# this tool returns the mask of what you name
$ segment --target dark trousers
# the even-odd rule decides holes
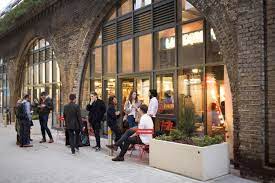
[[[138,125],[137,124],[135,121],[134,115],[128,115],[127,119],[129,126],[129,128],[132,128]]]
[[[44,114],[46,115],[40,115],[39,117],[39,121],[40,123],[42,136],[44,140],[46,140],[46,136],[45,133],[46,131],[50,139],[53,139],[50,129],[48,127],[48,114]]]
[[[29,121],[25,120],[21,120],[23,121],[20,121],[20,144],[22,145],[26,145],[30,144],[29,131],[30,133],[30,125]]]
[[[122,134],[121,131],[117,125],[111,125],[109,126],[112,131],[115,135],[115,142],[116,142],[120,139]]]
[[[133,137],[129,137],[125,140],[119,155],[119,157],[125,157],[123,156],[127,153],[128,147],[129,149],[130,144],[143,144],[139,136],[135,136]]]
[[[122,148],[123,143],[132,135],[135,133],[135,130],[131,129],[128,129],[121,137],[118,141],[115,142],[116,147],[117,146],[120,146]]]
[[[96,142],[96,146],[100,148],[101,148],[100,141],[100,124],[93,124],[90,126],[92,126],[95,136]]]
[[[80,130],[76,130],[68,129],[69,138],[71,150],[74,154],[75,150],[75,148],[78,149],[79,145],[79,138]]]

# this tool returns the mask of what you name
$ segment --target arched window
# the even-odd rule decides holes
[[[60,77],[60,70],[57,62],[55,58],[53,49],[48,42],[44,39],[36,39],[30,47],[27,54],[27,60],[25,66],[24,82],[22,94],[30,94],[33,102],[34,99],[39,100],[41,92],[46,91],[53,100],[54,108],[52,117],[54,127],[56,124],[56,116],[60,111],[60,88],[61,84]]]

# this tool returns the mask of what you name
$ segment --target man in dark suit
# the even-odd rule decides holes
[[[70,100],[69,104],[65,105],[64,108],[64,118],[67,131],[68,129],[70,145],[72,153],[73,154],[75,154],[75,148],[78,152],[79,150],[79,138],[80,130],[82,125],[81,120],[81,114],[79,105],[76,104],[76,95],[74,94],[70,94],[69,99]]]
[[[96,151],[100,151],[101,146],[100,143],[100,134],[101,122],[103,119],[104,115],[106,111],[106,107],[104,102],[102,100],[98,99],[98,96],[96,92],[91,92],[90,97],[90,103],[87,105],[86,110],[89,111],[89,122],[92,127],[93,128],[96,140],[96,146],[94,147]]]

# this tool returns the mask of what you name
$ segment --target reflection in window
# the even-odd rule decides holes
[[[201,17],[201,15],[197,9],[186,0],[182,0],[182,21],[187,21]]]
[[[139,99],[143,104],[149,105],[149,96],[150,84],[150,80],[148,79],[137,79],[137,91]]]
[[[156,56],[157,56],[157,68],[166,68],[170,66],[174,66],[175,64],[175,58],[176,52],[175,45],[176,47],[175,33],[175,29],[173,28],[171,28],[157,33],[157,48],[158,48]]]
[[[152,0],[135,0],[134,3],[134,10],[136,10],[140,8],[144,7],[151,4],[152,2]]]
[[[102,34],[101,31],[96,41],[95,46],[96,47],[101,45],[102,43]]]
[[[157,76],[157,89],[159,100],[159,113],[162,114],[174,114],[174,99],[173,74],[169,74],[165,75],[161,75]]]
[[[137,40],[138,47],[137,45],[138,50],[138,54],[139,66],[139,71],[148,71],[152,70],[152,35],[150,34],[148,35],[142,36],[137,39],[138,41]]]
[[[131,40],[124,41],[120,44],[122,44],[122,72],[125,73],[132,72],[133,70],[132,52],[132,40],[130,39]]]
[[[94,80],[94,90],[98,95],[99,98],[102,99],[102,80],[101,79],[98,79]]]
[[[179,111],[180,115],[181,115],[185,107],[192,106],[194,107],[194,110],[196,118],[195,124],[196,122],[197,132],[198,132],[202,134],[204,133],[203,118],[204,109],[203,90],[203,69],[201,68],[195,68],[191,69],[183,69],[185,70],[179,72],[178,83],[179,106]]]
[[[106,84],[107,98],[110,96],[115,96],[115,92],[116,94],[115,90],[116,84],[116,80],[114,79],[108,79]]]
[[[187,24],[186,24],[182,26],[182,46],[181,48],[182,60],[180,60],[180,65],[186,65],[203,64],[204,62],[204,53],[203,34],[203,21],[199,21]]]
[[[222,62],[222,56],[218,42],[216,38],[216,36],[214,32],[213,28],[207,28],[207,47],[206,45],[207,53],[207,57],[206,62],[209,63]]]
[[[207,103],[207,132],[209,135],[222,134],[224,133],[225,129],[224,123],[225,107],[225,98],[224,77],[224,66],[208,66],[210,67],[206,67],[206,77]]]
[[[104,69],[106,73],[115,73],[116,71],[116,46],[114,43],[113,45],[109,45],[104,47],[104,57],[105,69]]]
[[[132,0],[128,0],[122,4],[118,11],[118,15],[121,16],[128,13],[132,11]]]

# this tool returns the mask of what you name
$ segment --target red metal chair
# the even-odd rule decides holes
[[[60,126],[56,129],[57,135],[56,139],[57,141],[60,137],[60,132],[65,133],[65,123],[64,116],[60,115],[58,115],[57,118],[59,125]]]
[[[168,135],[173,127],[173,122],[169,121],[162,121],[164,122],[160,122],[160,125],[161,131],[167,133]]]
[[[135,144],[135,148],[132,149],[130,155],[131,158],[133,152],[135,149],[139,150],[139,158],[142,159],[142,158],[145,153],[149,153],[149,145],[143,144]],[[142,135],[140,134],[147,135],[153,135],[154,133],[154,129],[138,129],[136,132],[137,135]]]

